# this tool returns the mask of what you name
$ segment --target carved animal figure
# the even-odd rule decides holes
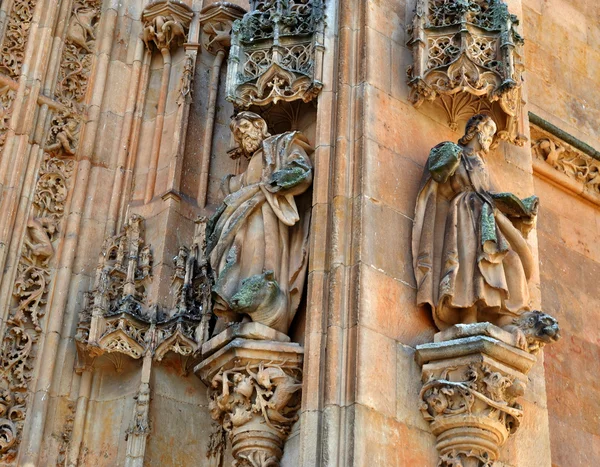
[[[547,344],[557,341],[560,337],[560,329],[557,320],[551,316],[538,310],[523,313],[520,317],[513,319],[512,330],[520,333],[526,344],[524,347],[531,353],[536,354]]]
[[[277,330],[281,332],[286,332],[288,327],[287,318],[287,304],[285,295],[281,290],[276,280],[275,280],[273,271],[269,270],[261,274],[254,275],[242,281],[240,290],[231,298],[231,308],[235,313],[246,314],[252,318],[252,321],[258,322]]]
[[[74,119],[70,119],[56,135],[56,139],[55,143],[46,146],[46,151],[50,152],[54,152],[62,150],[65,153],[69,155],[74,155],[76,150],[77,149],[70,145],[75,141],[78,131],[78,122]]]
[[[51,242],[51,236],[55,233],[56,229],[53,219],[49,218],[42,218],[30,217],[27,224],[27,234],[24,240],[24,243],[29,252],[30,259],[33,264],[46,265],[48,261],[54,254],[54,249]]]
[[[83,9],[76,10],[71,17],[67,31],[67,41],[76,45],[90,53],[93,53],[91,48],[95,39],[93,24],[98,12],[91,8],[81,8]]]

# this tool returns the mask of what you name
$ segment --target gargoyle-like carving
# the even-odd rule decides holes
[[[182,3],[177,3],[166,1],[152,3],[144,10],[142,18],[144,25],[142,35],[142,39],[149,50],[152,50],[153,46],[160,51],[171,48],[173,46],[181,46],[186,40],[188,30],[193,13],[189,7]]]
[[[432,312],[436,325],[442,330],[459,323],[491,322],[500,326],[511,325],[513,319],[530,310],[528,281],[532,273],[533,257],[525,239],[537,216],[538,199],[534,196],[522,200],[510,193],[497,192],[493,189],[485,160],[497,127],[489,116],[477,115],[469,120],[465,133],[458,145],[450,142],[442,143],[432,149],[427,163],[425,183],[418,194],[413,233],[413,245],[414,271],[418,286],[417,296],[418,304],[428,307]],[[440,215],[447,221],[440,221]]]
[[[585,190],[600,196],[600,162],[548,133],[534,126],[531,126],[531,148],[534,156],[539,160],[544,161],[558,171],[566,175],[582,185]]]
[[[53,117],[50,133],[44,147],[44,156],[38,175],[31,209],[26,227],[13,290],[13,306],[8,317],[2,343],[0,386],[2,393],[0,400],[0,429],[2,433],[0,444],[0,462],[12,462],[16,455],[27,408],[29,384],[37,348],[36,344],[43,328],[43,318],[45,314],[58,233],[63,221],[70,180],[73,173],[75,163],[73,159],[78,143],[78,128],[84,108],[84,101],[91,69],[91,52],[94,45],[93,39],[99,18],[101,2],[96,0],[86,1],[74,0],[61,59],[55,93],[56,99],[67,109]],[[16,0],[13,5],[6,36],[2,47],[0,68],[11,76],[17,76],[21,69],[28,30],[35,2]]]
[[[533,354],[537,354],[546,345],[556,341],[560,338],[560,329],[557,320],[548,314],[535,310],[524,313],[513,320],[512,325],[516,328],[514,332],[523,333],[522,338],[518,340],[526,343],[525,350]],[[511,325],[504,327],[509,329]]]
[[[262,106],[267,104],[301,99],[306,102],[312,100],[321,90],[321,64],[323,49],[324,7],[322,0],[298,0],[286,1],[278,0],[268,1],[256,0],[251,2],[251,10],[240,20],[234,23],[227,81],[227,95],[234,105],[247,108],[252,105]]]
[[[497,119],[504,113],[505,124],[497,137],[522,146],[525,140],[521,129],[517,127],[522,105],[520,86],[522,82],[522,66],[517,49],[524,41],[515,29],[519,22],[516,16],[509,13],[507,5],[501,0],[468,0],[457,2],[442,0],[418,0],[413,21],[409,31],[410,37],[408,44],[413,50],[413,63],[407,70],[412,102],[418,107],[425,101],[438,100],[447,113],[450,126],[456,127],[460,109],[465,103],[461,96],[464,92],[474,96],[470,101],[481,100],[499,103]]]
[[[299,368],[260,362],[227,370],[223,369],[212,378],[209,390],[209,409],[213,418],[220,423],[230,436],[236,466],[252,466],[257,467],[278,466],[282,455],[283,443],[296,419],[300,401],[301,379]],[[253,435],[264,441],[259,443],[252,439]]]
[[[305,278],[309,212],[300,195],[306,192],[312,183],[312,166],[309,155],[312,151],[304,137],[298,132],[290,132],[270,137],[265,121],[258,115],[251,112],[240,112],[231,122],[232,132],[242,151],[249,160],[248,169],[243,173],[226,179],[223,188],[227,195],[223,204],[211,219],[207,233],[208,241],[207,250],[215,277],[213,289],[214,313],[227,321],[239,321],[249,318],[286,334],[297,309]],[[273,243],[272,238],[280,239]]]

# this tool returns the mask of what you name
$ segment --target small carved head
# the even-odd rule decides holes
[[[535,354],[547,344],[557,341],[560,337],[560,329],[557,320],[551,316],[540,311],[535,310],[523,313],[520,317],[515,319],[513,322],[524,334],[527,340],[528,347],[528,351]]]
[[[263,141],[270,135],[267,128],[267,124],[261,116],[255,113],[247,111],[243,111],[231,118],[230,128],[236,141],[239,145],[246,157],[251,157],[254,152],[260,148]]]
[[[464,136],[458,142],[463,146],[478,145],[484,153],[489,152],[495,134],[497,130],[497,126],[491,117],[487,115],[479,114],[470,118],[467,123]]]

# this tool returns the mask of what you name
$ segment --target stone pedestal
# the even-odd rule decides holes
[[[524,393],[527,382],[527,374],[536,360],[534,356],[516,347],[515,336],[489,323],[478,323],[471,325],[458,325],[437,334],[434,343],[417,346],[416,358],[422,369],[421,411],[437,438],[437,446],[440,456],[440,467],[460,465],[464,467],[482,467],[489,466],[498,459],[500,447],[505,443],[509,435],[516,431],[524,414],[516,399]]]
[[[299,344],[291,343],[287,336],[258,323],[248,323],[233,326],[204,344],[202,348],[203,361],[195,367],[195,373],[208,387],[210,412],[213,419],[220,423],[229,434],[236,467],[255,467],[278,466],[283,453],[283,447],[292,425],[296,421],[301,399],[303,350]]]

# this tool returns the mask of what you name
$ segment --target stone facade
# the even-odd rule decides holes
[[[600,192],[600,68],[600,6],[588,0],[234,0],[164,0],[6,0],[0,8],[0,464],[30,466],[351,466],[574,467],[600,464],[600,407],[596,376],[600,371]]]

